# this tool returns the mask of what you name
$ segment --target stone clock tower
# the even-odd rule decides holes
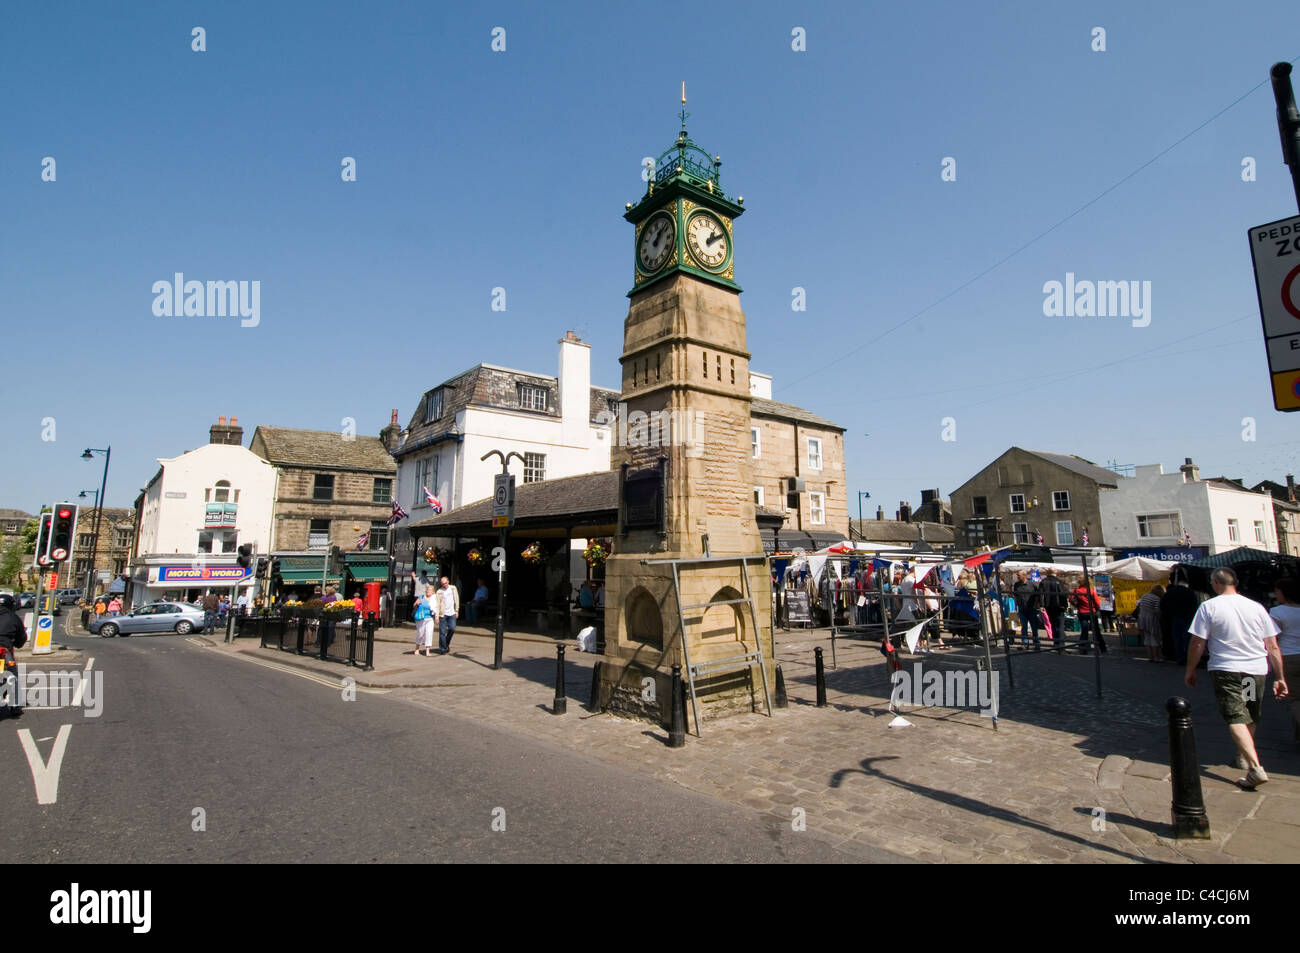
[[[725,711],[764,708],[764,685],[758,665],[741,665],[728,672],[722,661],[755,652],[761,638],[768,685],[773,684],[769,579],[755,517],[746,321],[735,282],[733,224],[743,211],[743,199],[726,196],[720,185],[721,159],[700,149],[687,135],[684,104],[679,136],[659,158],[644,195],[623,217],[634,226],[634,282],[625,324],[621,390],[623,409],[612,454],[612,467],[621,470],[619,535],[606,568],[606,652],[601,665],[601,703],[617,712],[660,720],[667,716],[672,664],[715,663],[717,672],[695,680],[703,721]],[[723,557],[758,556],[747,565],[748,588],[741,562]],[[678,560],[679,592],[670,560]]]

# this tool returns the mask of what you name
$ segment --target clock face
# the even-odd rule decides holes
[[[699,263],[709,270],[719,269],[727,259],[728,251],[728,239],[726,231],[716,217],[707,213],[701,213],[692,217],[687,227],[687,243],[692,254]]]
[[[675,227],[672,218],[665,214],[653,216],[643,230],[638,247],[638,258],[642,268],[648,273],[654,273],[666,264],[675,246]]]

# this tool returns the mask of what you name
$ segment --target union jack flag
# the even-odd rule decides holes
[[[1036,540],[1036,544],[1041,546],[1043,542],[1043,538],[1040,532],[1036,531],[1035,536]]]
[[[356,542],[356,548],[359,550],[364,550],[368,544],[370,536],[369,532],[365,532],[358,536]]]
[[[1089,540],[1088,534],[1086,528],[1082,534],[1082,546],[1088,546]]]
[[[435,514],[438,514],[442,512],[442,505],[438,499],[432,494],[426,486],[423,489],[429,506],[433,509]]]
[[[390,517],[387,521],[387,525],[391,526],[408,516],[407,512],[402,508],[398,502],[394,500],[392,503],[392,513]]]

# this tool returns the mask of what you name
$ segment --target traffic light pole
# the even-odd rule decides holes
[[[1277,118],[1284,160],[1289,168],[1298,205],[1300,208],[1300,111],[1297,107],[1290,77],[1293,68],[1289,62],[1280,62],[1271,67],[1270,74],[1277,110]]]

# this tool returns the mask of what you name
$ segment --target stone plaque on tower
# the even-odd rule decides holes
[[[621,390],[628,426],[612,450],[612,467],[621,470],[619,536],[606,566],[606,649],[601,668],[600,702],[608,710],[661,721],[667,717],[673,664],[718,662],[719,673],[695,680],[704,721],[727,711],[751,711],[763,705],[765,688],[756,665],[727,671],[720,661],[762,650],[768,683],[773,679],[769,579],[755,516],[750,425],[749,355],[734,268],[733,223],[743,212],[743,199],[726,196],[720,185],[721,159],[704,152],[688,137],[684,104],[676,143],[660,157],[641,201],[628,205],[624,218],[634,225],[634,281],[625,322]],[[730,557],[753,556],[746,569],[753,596],[752,611],[740,561],[693,561],[705,556]]]

